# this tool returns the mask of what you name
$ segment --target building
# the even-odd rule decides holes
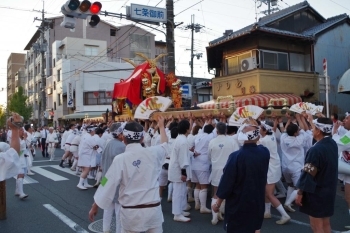
[[[166,42],[160,41],[155,41],[155,57],[156,57],[161,54],[167,54],[167,51]],[[163,71],[164,74],[167,74],[168,72],[167,57],[163,57],[158,60],[158,68]]]
[[[16,72],[15,77],[15,92],[18,92],[18,88],[20,87],[24,87],[26,84],[26,78],[25,71],[24,67],[22,67]]]
[[[216,73],[212,81],[213,97],[232,95],[237,106],[248,104],[254,104],[266,108],[271,98],[286,98],[290,106],[299,101],[311,102],[325,105],[325,96],[320,85],[319,79],[323,73],[323,59],[328,58],[328,73],[330,77],[331,91],[329,95],[330,112],[344,113],[349,102],[346,95],[338,95],[337,90],[338,80],[349,67],[350,29],[350,21],[348,15],[344,14],[326,19],[315,10],[308,2],[303,2],[289,7],[261,18],[256,22],[237,31],[227,30],[222,37],[210,42],[207,50],[208,68]],[[207,108],[214,103],[208,103]],[[282,105],[282,101],[275,104]]]
[[[100,117],[108,108],[111,112],[112,95],[114,84],[122,79],[129,77],[134,67],[127,63],[108,61],[108,57],[104,57],[97,62],[92,60],[89,54],[100,54],[107,50],[107,42],[98,40],[82,39],[68,37],[60,41],[55,41],[52,46],[53,58],[56,61],[52,71],[53,75],[47,78],[47,105],[50,117],[53,121],[53,125],[64,125],[69,121],[80,121],[85,118]],[[63,57],[72,50],[81,55],[66,59]],[[88,63],[89,67],[83,70],[79,68],[87,65]]]
[[[15,93],[16,89],[16,81],[15,77],[20,68],[24,68],[25,66],[25,54],[17,53],[11,53],[7,61],[7,102],[8,102],[12,95]]]
[[[109,64],[110,67],[116,68],[123,63],[122,58],[128,58],[136,63],[142,62],[142,59],[134,54],[140,52],[150,57],[155,57],[155,43],[154,39],[155,35],[134,25],[129,25],[118,27],[101,20],[96,28],[92,28],[86,25],[85,21],[81,19],[77,19],[76,28],[74,32],[60,26],[63,20],[63,16],[48,19],[52,21],[48,25],[49,29],[45,33],[45,39],[47,46],[44,55],[44,64],[42,64],[41,53],[37,51],[35,45],[40,44],[40,31],[38,30],[32,37],[25,48],[27,52],[25,60],[27,83],[25,90],[29,97],[29,103],[34,106],[33,121],[37,122],[39,116],[43,115],[39,112],[41,101],[40,102],[41,82],[41,69],[44,65],[44,78],[53,77],[47,81],[54,89],[54,78],[61,78],[57,72],[62,64],[66,64],[65,60],[74,61],[78,61],[79,59],[83,62],[70,69],[64,67],[62,73],[62,77],[66,71],[70,73],[77,70],[80,72],[92,69],[104,69],[105,64]],[[60,112],[56,115],[54,108],[54,101],[57,105],[66,103],[66,92],[61,92],[62,97],[56,99],[47,95],[46,108],[51,118],[57,120],[61,113],[68,114],[74,111],[84,111],[79,109],[61,110],[55,110]],[[105,46],[100,44],[98,49],[93,46],[82,48],[80,43],[90,43],[89,39],[94,43],[97,41],[105,41]],[[64,39],[70,46],[68,50],[61,44]],[[114,62],[120,65],[114,66],[107,62]],[[103,47],[105,49],[99,50]],[[62,88],[65,88],[63,84]]]

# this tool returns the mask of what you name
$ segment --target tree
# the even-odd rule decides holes
[[[30,116],[31,117],[33,109],[32,110],[32,106],[28,105],[27,102],[28,96],[24,95],[24,92],[23,87],[20,86],[18,89],[18,92],[14,93],[9,100],[7,106],[9,111],[11,112],[15,112],[23,116],[24,120],[25,121],[29,120]]]
[[[0,127],[5,127],[6,121],[6,108],[2,106],[0,106]]]

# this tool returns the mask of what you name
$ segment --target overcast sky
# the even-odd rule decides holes
[[[183,22],[183,27],[175,28],[176,53],[175,57],[176,65],[176,75],[190,76],[190,68],[189,64],[190,58],[190,47],[191,35],[189,30],[184,30],[185,26],[191,22],[191,15],[195,14],[195,22],[204,26],[201,32],[195,34],[195,48],[197,53],[203,53],[203,57],[198,61],[195,57],[194,64],[194,76],[208,78],[212,77],[207,70],[205,48],[208,44],[208,42],[221,36],[226,29],[230,29],[237,30],[254,22],[258,18],[264,16],[260,12],[267,9],[265,4],[258,8],[259,2],[252,0],[174,0],[175,23]],[[43,0],[1,0],[0,5],[0,14],[2,17],[2,35],[0,39],[0,89],[3,87],[5,91],[0,92],[0,104],[5,104],[6,100],[6,88],[7,90],[6,78],[7,60],[11,52],[25,53],[23,49],[35,32],[40,22],[38,21],[33,22],[35,17],[41,17],[40,13],[32,10],[42,10]],[[326,18],[345,13],[350,14],[349,0],[309,0],[308,2],[322,15]],[[121,13],[125,14],[125,7],[131,3],[155,6],[165,8],[166,0],[107,0],[102,2],[102,9],[110,12]],[[45,0],[45,9],[48,18],[61,15],[60,8],[67,0]],[[115,18],[101,16],[102,19],[118,26],[132,23],[132,22]],[[279,0],[278,7],[282,9],[303,1],[301,0]],[[156,31],[151,31],[156,35],[156,40],[165,40],[164,34]],[[162,30],[162,26],[158,28]]]

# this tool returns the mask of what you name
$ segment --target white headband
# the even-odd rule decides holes
[[[265,122],[261,122],[261,126],[262,126],[268,131],[266,132],[272,133],[273,129],[270,125],[265,124]]]
[[[95,127],[91,127],[86,129],[88,133],[90,133],[94,131],[95,131],[96,128]]]
[[[331,133],[332,131],[333,125],[329,124],[325,124],[321,123],[318,122],[316,118],[314,121],[313,119],[313,123],[315,126],[316,127],[320,130],[325,133]]]
[[[260,131],[259,127],[258,127],[254,125],[244,124],[238,130],[238,140],[241,141],[249,141],[258,139]],[[251,126],[256,127],[256,129],[251,131],[245,132],[245,133],[243,132],[244,128],[248,127]]]
[[[136,141],[140,140],[143,136],[143,131],[141,132],[137,132],[131,131],[124,129],[123,132],[123,136],[131,140]]]
[[[350,116],[350,112],[346,112],[345,115],[346,117]]]

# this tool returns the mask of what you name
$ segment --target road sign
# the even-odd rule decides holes
[[[181,86],[182,90],[182,97],[185,98],[192,98],[192,85],[190,84],[186,84]]]
[[[128,19],[135,21],[149,22],[156,23],[166,23],[167,21],[167,11],[165,8],[161,8],[144,5],[135,4],[131,4],[130,7],[126,7],[127,20]]]

